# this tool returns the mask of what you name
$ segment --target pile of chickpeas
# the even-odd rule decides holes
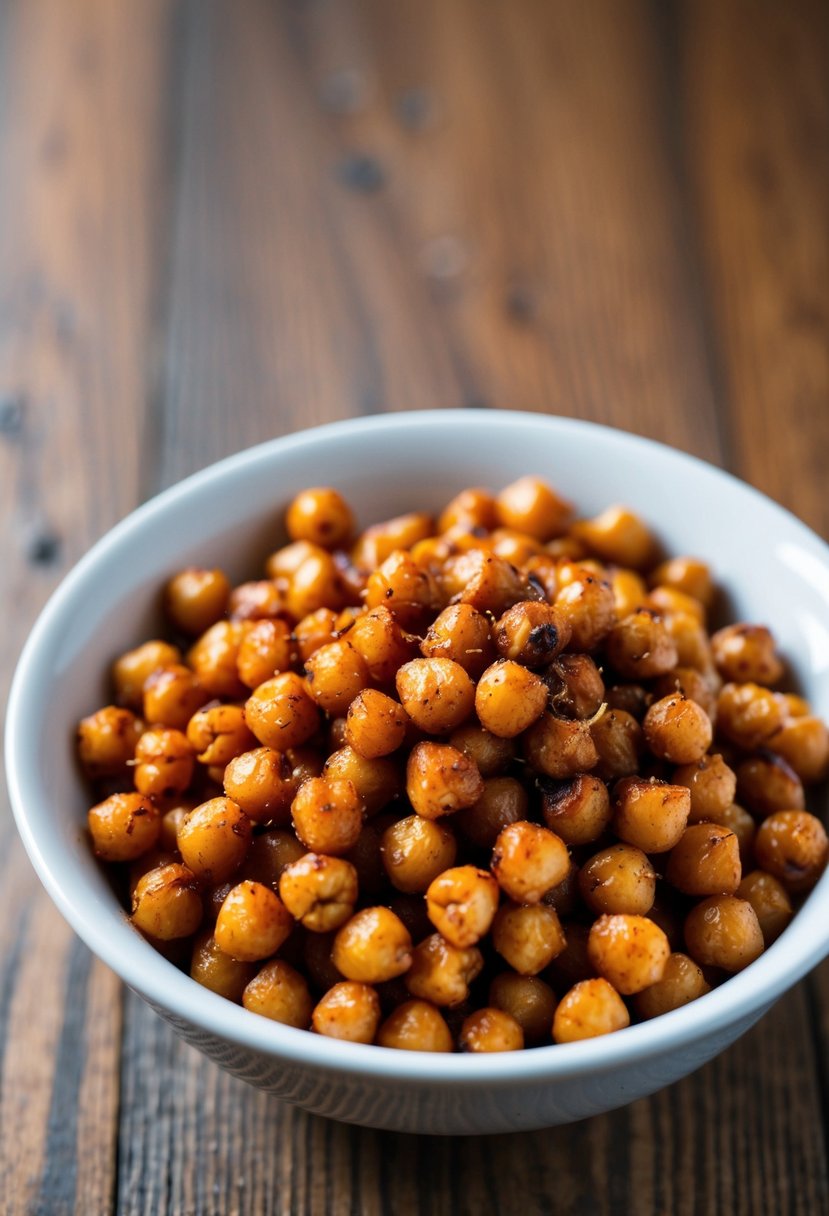
[[[829,843],[821,821],[805,809],[805,790],[828,774],[829,731],[800,696],[775,690],[785,673],[768,628],[744,623],[706,630],[716,596],[709,568],[695,557],[664,558],[644,521],[619,505],[585,521],[543,480],[527,475],[496,494],[466,488],[438,516],[414,512],[356,532],[352,511],[335,488],[300,492],[286,513],[289,542],[268,557],[263,578],[233,587],[221,570],[188,568],[172,576],[163,593],[169,634],[119,656],[112,670],[113,702],[79,723],[78,756],[99,800],[87,814],[94,852],[114,868],[135,927],[198,983],[266,1018],[342,1040],[422,1051],[500,1051],[602,1035],[683,1006],[752,962],[787,927],[796,902],[824,871]]]

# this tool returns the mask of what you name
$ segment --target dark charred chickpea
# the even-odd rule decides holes
[[[168,796],[180,793],[187,789],[193,776],[194,764],[193,750],[184,734],[177,730],[155,728],[145,732],[138,741],[135,752],[136,763],[133,772],[135,786],[139,793],[147,795]]]
[[[230,957],[219,948],[211,931],[207,929],[198,935],[194,941],[190,965],[190,976],[204,987],[236,1003],[241,1003],[243,991],[255,973],[255,969],[249,964]]]
[[[597,776],[609,781],[632,775],[639,770],[642,755],[645,749],[645,739],[642,727],[632,715],[621,709],[608,709],[589,725],[590,736],[597,755],[597,761],[593,766]]]
[[[427,912],[433,925],[451,944],[461,949],[475,945],[490,929],[498,906],[499,890],[495,878],[490,874],[471,865],[450,868],[433,880],[426,892]]]
[[[195,673],[201,685],[211,697],[239,698],[246,696],[247,690],[238,673],[238,658],[242,642],[250,627],[248,623],[239,621],[219,621],[199,637],[188,652],[186,661]]]
[[[541,541],[549,541],[564,534],[568,529],[573,517],[572,505],[563,499],[541,478],[529,475],[520,478],[503,489],[496,497],[496,508],[498,519],[502,526],[523,532]]]
[[[112,674],[116,698],[119,704],[138,709],[142,707],[144,685],[148,677],[158,668],[174,666],[181,663],[182,656],[178,648],[164,641],[152,640],[121,655],[114,663]]]
[[[610,982],[621,995],[632,995],[661,980],[670,952],[668,940],[662,929],[647,917],[633,915],[617,914],[601,916],[592,926],[588,941],[588,955],[598,973]]]
[[[493,734],[506,738],[514,738],[531,726],[542,714],[547,704],[548,691],[544,681],[519,663],[509,660],[498,660],[482,674],[474,694],[475,709],[482,726]]]
[[[493,634],[495,645],[501,657],[533,668],[545,666],[554,659],[570,640],[569,623],[561,611],[552,605],[535,601],[523,601],[514,605],[503,614],[494,627]]]
[[[78,756],[87,775],[92,778],[118,775],[125,772],[129,763],[134,757],[136,746],[143,730],[143,724],[130,710],[114,706],[106,706],[81,720],[78,727]]]
[[[647,588],[641,576],[629,569],[614,569],[610,576],[610,583],[613,591],[616,616],[620,620],[646,606],[648,595]]]
[[[586,722],[562,719],[551,713],[544,713],[524,734],[522,740],[523,754],[528,764],[537,772],[552,778],[562,780],[594,768],[598,758],[590,727]]]
[[[412,945],[408,931],[396,915],[385,907],[364,908],[344,924],[335,937],[332,952],[332,960],[340,972],[348,979],[371,984],[387,981],[405,973],[411,965]]]
[[[678,556],[660,563],[649,575],[649,583],[652,587],[667,586],[691,596],[703,604],[706,609],[711,607],[714,599],[715,589],[708,564],[692,557]]]
[[[713,734],[710,720],[704,710],[695,702],[678,694],[666,697],[651,706],[644,717],[643,728],[646,742],[652,753],[661,759],[680,765],[700,760],[710,746]]]
[[[608,827],[612,815],[607,787],[599,778],[585,773],[559,782],[545,782],[541,785],[542,797],[542,815],[546,826],[556,833],[569,846],[588,844],[598,839]]]
[[[678,693],[700,705],[708,715],[714,725],[716,721],[717,697],[721,685],[717,674],[710,671],[704,672],[691,667],[677,666],[673,671],[653,682],[651,689],[651,702]]]
[[[492,946],[513,970],[523,975],[535,975],[544,970],[566,948],[566,938],[557,913],[553,907],[541,903],[531,905],[527,904],[505,903],[498,909],[492,925]]]
[[[378,1045],[386,1048],[433,1052],[451,1052],[453,1048],[452,1035],[444,1019],[436,1007],[425,1001],[412,1000],[397,1007],[380,1027],[377,1036]]]
[[[177,863],[170,863],[149,871],[138,880],[132,895],[132,923],[145,934],[162,941],[170,941],[191,936],[198,928],[203,916],[202,903],[194,874],[185,866]]]
[[[446,506],[437,521],[437,532],[443,533],[460,524],[473,529],[479,528],[490,532],[497,526],[498,520],[497,507],[495,497],[485,489],[475,487],[465,489],[455,496]]]
[[[191,718],[187,727],[187,738],[191,748],[195,750],[200,763],[224,767],[237,757],[255,747],[257,741],[246,724],[244,710],[240,705],[224,704],[206,707],[196,712]]]
[[[408,717],[402,706],[384,693],[373,689],[365,689],[357,695],[348,708],[344,733],[344,742],[365,758],[372,759],[383,756],[395,751],[402,745],[407,731]]]
[[[416,745],[409,756],[406,772],[406,793],[416,813],[427,819],[436,819],[473,805],[484,793],[484,783],[473,761],[449,745],[424,742]]]
[[[348,635],[348,639],[365,661],[372,679],[384,683],[393,681],[398,669],[405,663],[414,657],[415,649],[388,608],[383,604],[369,610],[357,618]]]
[[[533,1043],[549,1040],[556,1006],[555,995],[549,985],[535,976],[523,976],[508,971],[494,977],[489,990],[489,1005],[508,1013],[521,1027],[526,1042]]]
[[[240,643],[237,660],[238,677],[247,688],[252,689],[279,673],[289,669],[293,658],[293,643],[288,625],[283,620],[259,620],[253,622]]]
[[[756,915],[767,947],[775,941],[789,924],[793,915],[793,908],[785,888],[779,880],[770,874],[758,869],[744,876],[735,894],[750,903]]]
[[[727,683],[720,691],[717,702],[717,727],[722,736],[738,746],[750,750],[769,745],[772,737],[780,728],[783,723],[783,709],[775,694],[756,683]]]
[[[693,960],[703,967],[716,967],[729,972],[736,972],[745,968],[761,954],[764,948],[763,936],[757,916],[749,901],[730,895],[715,895],[703,900],[692,909],[685,921],[684,931],[687,950]]]
[[[485,1053],[521,1050],[524,1046],[524,1035],[521,1026],[512,1015],[498,1008],[486,1007],[471,1013],[463,1022],[459,1037],[459,1048],[462,1052]]]
[[[112,795],[89,810],[87,818],[95,855],[105,861],[111,862],[132,861],[153,848],[158,843],[161,827],[161,812],[149,798],[139,793],[122,793]]]
[[[429,572],[418,567],[409,553],[397,549],[369,575],[366,590],[366,605],[370,610],[384,605],[392,614],[400,625],[407,629],[416,629],[432,618],[446,603],[437,583]]]
[[[475,688],[467,672],[453,660],[441,658],[420,658],[409,662],[399,669],[396,678],[396,688],[405,711],[418,728],[432,734],[448,733],[467,719],[472,712],[475,701]]]
[[[668,882],[686,895],[699,896],[735,893],[742,877],[738,838],[730,830],[714,823],[698,823],[688,827],[670,854],[665,875]]]
[[[501,830],[526,818],[529,802],[527,792],[519,780],[509,777],[494,777],[485,781],[482,795],[472,806],[459,812],[453,821],[453,827],[457,826],[472,844],[481,849],[492,849]]]
[[[349,706],[358,694],[370,684],[371,680],[365,661],[347,639],[343,638],[322,646],[305,663],[306,684],[309,694],[320,708],[330,715],[345,715]]]
[[[290,934],[294,920],[272,888],[257,882],[246,880],[233,887],[224,900],[216,920],[214,935],[217,946],[233,958],[247,962],[259,961],[276,953]]]
[[[284,672],[263,683],[251,695],[245,704],[244,711],[246,724],[260,742],[266,746],[281,751],[300,746],[314,735],[320,723],[319,711],[306,690],[306,686],[300,676],[293,672]]]
[[[592,657],[582,654],[566,654],[558,657],[542,674],[549,691],[550,707],[558,716],[583,720],[593,718],[598,712],[605,698],[605,686],[601,675]]]
[[[303,490],[292,500],[286,515],[286,528],[292,541],[305,541],[330,549],[344,547],[350,540],[354,526],[352,513],[346,501],[338,491],[330,487],[314,487]]]
[[[355,787],[350,781],[323,776],[303,781],[292,803],[291,810],[294,828],[299,839],[310,851],[338,856],[356,845],[363,823],[363,807]]]
[[[686,786],[673,785],[653,779],[649,780],[626,778],[616,784],[613,797],[614,811],[612,826],[615,833],[623,842],[631,844],[648,854],[667,852],[678,843],[687,825],[690,808],[690,793]]]
[[[825,869],[829,852],[829,840],[823,825],[814,815],[802,810],[786,810],[773,813],[759,826],[755,840],[755,855],[758,866],[779,880],[789,893],[800,893],[811,890]]]
[[[453,832],[443,825],[416,814],[404,818],[389,826],[383,834],[381,847],[383,866],[393,886],[404,893],[423,893],[438,875],[454,864],[457,848]]]
[[[705,820],[719,822],[718,816],[733,803],[738,785],[735,773],[719,754],[707,754],[696,762],[679,766],[674,770],[673,779],[675,784],[686,786],[690,792],[690,806],[689,823]]]
[[[636,994],[633,1001],[636,1011],[642,1018],[649,1019],[682,1007],[710,991],[710,986],[706,981],[700,967],[684,953],[677,952],[671,954],[668,959],[661,979],[646,989]]]
[[[285,869],[305,855],[306,851],[292,832],[275,828],[254,836],[244,862],[243,871],[244,878],[278,889],[279,881]]]
[[[505,894],[517,903],[531,904],[540,902],[543,896],[565,878],[570,868],[570,860],[566,845],[553,831],[524,820],[505,827],[496,838],[491,865],[492,871]]]
[[[320,549],[304,559],[289,578],[285,592],[285,610],[297,622],[321,608],[338,609],[344,605],[346,597],[343,579],[333,558],[328,552]]]
[[[737,797],[756,815],[762,818],[778,810],[791,809],[805,809],[805,795],[802,782],[790,765],[780,756],[768,749],[762,749],[757,754],[742,761],[736,768]]]
[[[768,740],[768,747],[786,760],[804,783],[811,784],[823,780],[829,771],[829,729],[823,721],[808,713],[786,721]]]
[[[475,680],[495,658],[495,651],[490,635],[490,626],[486,617],[467,604],[458,603],[446,608],[438,615],[429,628],[420,647],[423,657],[448,659],[457,663]]]
[[[307,853],[284,868],[279,881],[279,894],[287,910],[308,930],[319,933],[330,932],[339,928],[352,916],[359,889],[357,872],[352,864],[343,858],[311,853]]]
[[[573,534],[588,545],[590,549],[605,560],[624,567],[639,569],[647,567],[652,560],[655,546],[653,538],[649,530],[640,518],[624,506],[615,505],[609,507],[593,519],[577,522],[572,529]]]
[[[578,885],[582,898],[591,910],[598,914],[622,914],[644,916],[649,912],[654,902],[656,887],[656,876],[647,854],[634,846],[620,843],[612,845],[596,854],[584,863],[578,874]]]
[[[724,680],[738,683],[749,682],[767,686],[776,684],[783,676],[784,668],[776,652],[774,639],[769,629],[764,626],[739,623],[727,626],[713,634],[711,638],[712,653],[717,669]]]
[[[369,1044],[374,1041],[381,1014],[380,1000],[374,988],[369,985],[352,981],[343,981],[330,988],[316,1005],[312,1015],[312,1027],[319,1034],[344,1041]]]
[[[236,803],[226,797],[217,797],[198,806],[189,814],[180,827],[177,840],[182,859],[200,881],[217,884],[228,880],[245,859],[251,840],[251,821]]]
[[[449,743],[474,761],[482,777],[489,778],[502,774],[515,755],[516,745],[512,740],[503,738],[493,734],[475,722],[470,722],[457,729],[449,736]]]
[[[405,983],[408,990],[414,997],[428,1001],[437,1006],[454,1006],[462,1004],[469,997],[469,986],[480,973],[483,967],[483,956],[476,947],[461,949],[452,945],[438,933],[432,933],[413,950],[411,966],[405,977]]]
[[[243,991],[242,1003],[247,1010],[281,1023],[300,1029],[307,1029],[311,1020],[313,1002],[306,982],[302,975],[286,962],[276,959],[267,963],[247,985]]]
[[[228,615],[232,621],[248,622],[253,623],[259,621],[276,619],[285,608],[285,594],[273,580],[263,579],[240,584],[232,590],[228,603]]]
[[[455,597],[461,602],[469,605],[481,613],[488,613],[497,618],[514,604],[531,598],[529,581],[511,563],[481,548],[475,548],[448,559],[443,568],[440,579],[444,592],[450,598]]]
[[[521,567],[521,572],[527,583],[533,585],[542,590],[547,601],[553,603],[560,589],[558,574],[558,564],[555,558],[549,553],[545,551],[530,558]]]
[[[348,780],[354,785],[367,816],[371,817],[379,812],[401,792],[403,783],[398,766],[393,759],[386,757],[370,759],[361,756],[350,747],[346,746],[330,755],[323,768],[323,775],[330,778]]]
[[[236,802],[254,822],[264,822],[275,821],[284,826],[288,823],[290,807],[299,785],[294,779],[292,765],[284,753],[265,747],[251,749],[231,759],[225,768],[223,781],[225,794]]]
[[[205,703],[209,694],[190,669],[181,664],[158,669],[149,676],[145,682],[143,702],[143,716],[148,725],[155,725],[183,731],[192,715]]]
[[[563,996],[556,1009],[552,1029],[554,1041],[559,1044],[593,1038],[629,1027],[630,1019],[626,1006],[613,986],[605,978],[585,979],[576,984]]]
[[[605,644],[608,660],[618,673],[626,679],[635,680],[650,679],[666,673],[676,666],[678,659],[677,648],[659,616],[646,609],[641,609],[627,616],[613,626],[606,639]]]
[[[610,631],[616,620],[615,599],[610,583],[594,575],[587,574],[563,587],[556,597],[555,604],[563,613],[570,626],[571,636],[569,647],[571,651],[580,653],[594,650]]]

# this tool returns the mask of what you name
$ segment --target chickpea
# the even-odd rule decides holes
[[[704,710],[695,702],[676,693],[654,703],[647,712],[643,724],[644,735],[648,746],[654,755],[675,764],[688,764],[701,759],[710,746],[713,734],[710,720]]]
[[[569,846],[588,844],[597,840],[608,827],[611,817],[610,799],[606,785],[598,778],[585,773],[556,783],[547,781],[541,785],[542,795],[542,816],[547,827],[556,833]]]
[[[610,584],[604,579],[589,574],[564,586],[557,596],[555,603],[569,622],[571,631],[570,649],[577,652],[593,651],[610,631],[616,621],[615,598]]]
[[[293,646],[289,626],[282,620],[261,619],[251,623],[239,646],[237,661],[237,669],[240,680],[248,689],[254,689],[277,674],[289,669],[293,658]]]
[[[495,657],[488,619],[468,604],[458,603],[445,608],[431,624],[420,647],[423,657],[448,659],[460,665],[473,679],[479,677]]]
[[[175,628],[186,634],[199,635],[222,617],[226,611],[230,588],[230,582],[221,570],[190,567],[178,573],[167,583],[164,594],[164,604],[165,612]]]
[[[728,829],[714,823],[698,823],[688,827],[670,854],[666,871],[667,882],[685,894],[695,896],[705,896],[719,894],[733,894],[739,885],[742,875],[738,841],[736,835]]]
[[[168,941],[191,936],[198,928],[203,915],[202,904],[194,875],[186,866],[175,863],[171,863],[150,870],[139,879],[132,896],[132,923],[145,934],[162,941]]]
[[[371,817],[379,812],[401,792],[402,782],[398,768],[394,761],[387,757],[368,759],[361,756],[348,745],[330,755],[323,768],[323,775],[329,778],[350,781],[354,786],[367,816]]]
[[[719,694],[717,704],[717,721],[718,731],[731,742],[749,751],[768,744],[783,723],[783,711],[775,694],[755,683],[734,684],[730,683],[723,686]]]
[[[737,794],[753,813],[760,817],[764,817],[778,810],[791,809],[801,810],[805,808],[805,795],[802,782],[790,765],[780,756],[768,749],[763,749],[755,755],[747,758],[738,765],[736,771]]]
[[[701,970],[694,961],[685,954],[676,952],[669,955],[661,980],[635,995],[634,1002],[637,1013],[646,1020],[682,1007],[710,991],[710,986],[706,981]]]
[[[470,722],[459,728],[450,735],[449,740],[450,745],[469,757],[476,765],[482,777],[488,778],[500,775],[515,755],[515,745],[512,740],[503,738],[493,734],[475,722]]]
[[[623,711],[637,721],[641,722],[650,704],[652,698],[650,693],[641,684],[616,684],[606,690],[606,704],[609,709]]]
[[[779,880],[788,892],[800,893],[811,890],[825,869],[829,852],[829,840],[823,825],[814,815],[802,810],[775,811],[759,826],[755,840],[755,854],[758,866]]]
[[[231,957],[246,962],[255,962],[275,954],[289,935],[294,923],[292,916],[271,888],[260,883],[246,880],[232,888],[223,902],[216,921],[214,935],[217,946]]]
[[[811,712],[811,708],[808,701],[798,694],[786,693],[782,693],[778,695],[782,699],[785,715],[789,718],[795,718],[804,716],[808,716]]]
[[[208,693],[189,669],[182,664],[158,669],[152,673],[145,682],[143,704],[143,715],[148,724],[166,727],[180,731],[185,729],[190,718],[208,698]]]
[[[352,916],[358,893],[358,878],[356,868],[346,859],[313,853],[308,853],[284,867],[279,880],[279,894],[286,908],[305,928],[313,932],[325,933],[339,928]]]
[[[187,662],[194,672],[200,684],[210,697],[240,698],[246,696],[247,690],[238,673],[238,659],[242,642],[250,627],[245,621],[219,621],[200,636],[187,653]]]
[[[434,536],[435,524],[432,516],[421,512],[411,512],[369,527],[362,533],[353,550],[352,559],[357,567],[368,573],[380,566],[397,551],[408,551],[417,544]]]
[[[157,806],[148,798],[140,793],[122,793],[112,795],[88,811],[88,825],[96,856],[107,862],[132,861],[153,848],[159,840],[161,825],[161,814]]]
[[[331,715],[345,715],[351,702],[370,684],[370,676],[364,660],[347,639],[340,639],[320,647],[305,663],[306,682],[309,693],[318,706]]]
[[[321,608],[340,609],[346,600],[345,588],[342,576],[331,554],[321,549],[307,556],[288,579],[285,595],[285,610],[297,622]]]
[[[243,992],[242,1003],[249,1011],[298,1029],[307,1029],[311,1020],[313,1003],[306,981],[299,972],[283,960],[275,959],[264,965],[255,977],[248,983]]]
[[[294,628],[292,636],[299,659],[306,664],[314,654],[324,646],[337,640],[337,626],[338,614],[329,608],[321,608],[308,614],[299,621]]]
[[[648,609],[640,609],[624,618],[613,626],[606,639],[606,651],[609,662],[624,678],[634,680],[648,679],[667,673],[676,666],[678,659],[677,649],[660,617]]]
[[[701,625],[705,624],[706,614],[704,605],[698,600],[677,589],[665,586],[657,585],[651,590],[646,599],[644,606],[649,609],[658,613],[664,617],[675,616],[684,616],[691,617]]]
[[[614,596],[615,616],[620,620],[646,606],[648,595],[645,583],[641,576],[631,570],[625,569],[615,569],[610,576],[610,583]]]
[[[558,655],[570,639],[569,624],[561,611],[552,605],[535,601],[521,601],[506,611],[496,623],[494,630],[494,642],[501,657],[531,667],[545,666]]]
[[[749,902],[754,910],[760,925],[766,947],[772,944],[781,934],[791,921],[793,914],[793,908],[786,889],[779,880],[772,875],[758,869],[746,875],[742,880],[736,892],[738,897]]]
[[[481,548],[475,548],[447,560],[441,574],[441,581],[445,594],[450,597],[456,596],[460,602],[470,605],[480,613],[488,613],[497,618],[514,604],[531,598],[529,583],[521,573],[509,562]]]
[[[427,912],[432,924],[451,944],[461,949],[475,945],[488,931],[493,921],[498,905],[498,884],[492,875],[471,865],[465,865],[449,869],[432,881],[426,892]]]
[[[190,967],[190,976],[204,987],[236,1003],[241,1003],[243,991],[254,975],[254,968],[249,964],[230,957],[219,948],[211,931],[207,929],[199,934],[194,941]]]
[[[352,513],[347,503],[337,490],[329,487],[316,487],[301,491],[291,502],[286,515],[286,528],[292,541],[306,541],[325,548],[332,549],[346,546],[353,532],[354,524]]]
[[[662,978],[670,952],[668,940],[662,929],[647,917],[623,914],[603,915],[592,925],[588,940],[588,955],[594,967],[621,995],[631,995],[656,983]]]
[[[136,709],[142,706],[144,685],[148,677],[159,668],[175,666],[181,663],[181,654],[178,648],[163,641],[153,640],[125,653],[118,658],[113,666],[112,677],[118,703]]]
[[[182,859],[200,881],[222,883],[232,876],[245,859],[250,843],[252,829],[250,820],[237,804],[227,797],[217,797],[198,806],[190,813],[180,827],[177,840]]]
[[[678,843],[687,825],[690,808],[690,793],[687,787],[668,784],[654,779],[648,780],[626,778],[616,784],[614,792],[613,830],[619,839],[640,849],[646,853],[660,853],[669,851]]]
[[[593,718],[598,712],[605,698],[605,688],[603,679],[593,659],[589,655],[566,654],[558,657],[544,672],[544,679],[549,691],[551,709],[559,716],[583,720]]]
[[[583,900],[596,914],[622,914],[644,916],[649,912],[654,902],[656,887],[656,876],[649,859],[643,851],[633,846],[619,843],[611,846],[593,855],[578,872],[578,887]]]
[[[476,1011],[468,1016],[462,1024],[459,1039],[459,1049],[464,1052],[498,1052],[520,1050],[524,1047],[524,1035],[520,1024],[508,1013],[496,1008],[487,1007]]]
[[[381,1014],[380,1001],[375,989],[366,984],[349,981],[344,981],[336,984],[327,991],[315,1008],[312,1015],[312,1027],[318,1034],[345,1041],[369,1044],[374,1041]]]
[[[548,697],[547,687],[542,680],[518,663],[511,660],[501,659],[489,667],[482,675],[474,694],[475,709],[482,726],[493,734],[507,738],[514,738],[533,724],[545,710]]]
[[[363,808],[355,787],[351,781],[324,776],[308,779],[301,784],[292,804],[291,811],[295,831],[299,839],[311,851],[335,856],[347,851],[357,842],[363,823]]]
[[[359,693],[348,707],[344,735],[344,741],[365,758],[374,759],[396,751],[403,743],[407,730],[408,716],[401,705],[383,693],[369,688]]]
[[[436,819],[472,805],[482,796],[485,787],[474,762],[462,753],[448,745],[429,742],[416,744],[409,756],[406,773],[406,793],[415,811],[426,819]]]
[[[496,500],[489,491],[479,488],[467,488],[454,497],[445,507],[437,522],[437,533],[444,533],[459,525],[467,526],[470,530],[481,529],[489,533],[497,526],[498,520]]]
[[[201,709],[192,716],[187,727],[187,739],[191,748],[197,752],[197,758],[202,764],[219,766],[223,769],[233,760],[255,746],[257,741],[246,725],[244,711],[241,706],[230,704],[220,704]]]
[[[192,779],[194,764],[193,751],[185,735],[177,730],[153,729],[145,732],[138,741],[135,753],[136,764],[133,773],[135,785],[138,792],[145,795],[170,796],[180,793],[187,789]]]
[[[744,868],[748,862],[753,861],[753,851],[757,827],[754,819],[744,808],[733,802],[731,805],[711,819],[711,822],[716,823],[734,833],[737,839],[741,864]]]
[[[383,907],[369,907],[358,912],[340,928],[334,940],[332,958],[336,967],[348,979],[371,984],[384,982],[401,975],[409,969],[412,959],[412,941],[407,929],[394,913]]]
[[[610,781],[635,774],[639,770],[641,758],[645,748],[643,729],[633,716],[621,709],[609,709],[588,725],[590,735],[598,760],[593,766],[597,776]]]
[[[326,551],[322,547],[305,540],[300,540],[288,544],[277,550],[269,556],[265,564],[265,572],[268,578],[285,586],[306,559],[312,556],[317,556]]]
[[[520,1025],[526,1042],[537,1043],[549,1038],[556,1005],[556,998],[551,988],[536,976],[523,976],[513,972],[503,972],[492,981],[489,991],[489,1005],[507,1013]]]
[[[712,634],[711,642],[714,661],[720,674],[725,680],[738,683],[751,682],[762,685],[773,685],[782,679],[784,668],[776,652],[774,639],[769,629],[764,626],[745,624],[732,624]]]
[[[663,586],[673,588],[701,602],[706,609],[712,606],[715,593],[715,589],[708,564],[692,557],[674,557],[659,564],[650,574],[649,582],[652,587]]]
[[[523,975],[535,975],[542,971],[566,948],[566,938],[555,909],[547,904],[528,904],[506,903],[497,910],[492,926],[492,943],[495,949],[513,970]]]
[[[293,768],[287,757],[282,753],[266,747],[252,749],[231,759],[224,769],[224,793],[239,805],[254,822],[276,821],[283,825],[288,823],[290,806],[299,785],[293,780]]]
[[[381,1026],[377,1036],[377,1042],[381,1047],[430,1052],[451,1052],[453,1048],[452,1037],[447,1024],[437,1009],[426,1001],[412,1000],[397,1007]]]
[[[730,895],[715,895],[703,900],[693,908],[686,918],[684,931],[687,949],[693,960],[703,967],[716,967],[731,972],[741,971],[757,958],[764,949],[763,936],[757,916],[749,901]]]
[[[457,850],[456,841],[451,831],[440,823],[428,820],[416,814],[404,818],[389,826],[382,835],[382,861],[389,879],[398,890],[408,893],[423,893],[439,874],[453,865]]]
[[[546,551],[531,557],[521,565],[521,572],[527,583],[543,593],[544,598],[550,603],[554,602],[560,588],[558,573],[558,564],[554,556]]]
[[[240,584],[232,590],[228,603],[228,614],[231,620],[252,623],[264,620],[272,620],[278,617],[285,607],[284,591],[273,580],[263,579]]]
[[[135,749],[142,732],[142,723],[130,710],[113,706],[107,706],[80,720],[78,728],[78,756],[87,775],[91,778],[120,775],[125,772],[135,753]]]
[[[508,897],[518,903],[532,904],[540,902],[543,896],[565,878],[570,868],[570,860],[566,845],[554,832],[524,820],[507,826],[498,834],[493,853],[491,867],[500,887]]]
[[[573,526],[573,534],[584,542],[603,559],[621,566],[639,570],[646,567],[652,562],[655,545],[652,535],[641,519],[625,507],[616,505],[608,508],[592,520],[580,521]]]
[[[162,849],[171,854],[175,853],[177,849],[177,837],[178,831],[185,818],[195,807],[197,803],[187,799],[178,803],[163,812],[161,822],[161,827],[159,839],[159,845]],[[175,856],[170,859],[175,861]]]
[[[418,567],[409,553],[399,549],[391,553],[368,577],[366,592],[366,605],[370,610],[384,605],[404,628],[418,628],[433,617],[443,607],[445,602],[436,581],[429,572]]]
[[[565,534],[573,518],[573,507],[558,495],[543,479],[533,476],[524,476],[503,489],[496,498],[496,510],[501,526],[523,532],[541,541],[548,541]]]
[[[405,711],[417,727],[432,734],[446,733],[456,728],[471,714],[475,700],[475,689],[469,676],[459,664],[449,659],[437,658],[419,658],[411,661],[399,669],[396,679],[396,688]]]
[[[365,661],[372,679],[382,683],[393,682],[398,669],[405,663],[414,657],[414,645],[404,632],[389,609],[383,604],[369,610],[356,618],[347,638]]]
[[[713,664],[710,642],[705,628],[696,614],[673,611],[663,617],[665,626],[676,647],[679,668],[696,670],[705,675],[716,674]]]
[[[461,949],[452,945],[438,933],[432,933],[413,950],[411,966],[405,977],[406,988],[413,996],[439,1006],[454,1006],[462,1004],[469,997],[469,986],[480,973],[483,967],[483,956],[475,946]]]
[[[543,544],[525,533],[510,529],[500,528],[494,530],[489,537],[490,549],[493,554],[505,560],[516,567],[521,567],[532,558],[538,556],[546,556]],[[481,539],[475,538],[475,545],[481,545]]]
[[[482,849],[492,849],[499,833],[508,826],[526,818],[528,809],[528,796],[525,788],[518,779],[507,777],[496,777],[485,780],[483,794],[472,806],[459,812],[453,821],[473,845]]]
[[[822,720],[812,715],[802,715],[784,722],[768,741],[768,748],[784,758],[804,783],[811,784],[823,780],[829,771],[829,729]]]
[[[554,1041],[559,1044],[592,1038],[623,1029],[629,1025],[630,1020],[626,1006],[613,986],[605,978],[585,979],[576,984],[563,996],[556,1009],[552,1029]]]
[[[716,673],[701,671],[691,667],[677,666],[672,672],[657,679],[652,686],[652,700],[657,700],[678,693],[695,702],[703,708],[711,720],[712,726],[716,722],[717,700],[720,683]]]
[[[284,672],[261,684],[250,696],[245,704],[244,713],[247,725],[259,741],[266,746],[282,751],[300,746],[313,736],[318,728],[320,720],[319,711],[310,697],[300,676],[292,672]]]
[[[720,754],[707,754],[697,761],[677,767],[673,774],[673,783],[688,787],[690,794],[690,809],[689,822],[694,823],[704,820],[719,822],[718,817],[734,802],[737,786],[736,775]]]
[[[305,855],[305,850],[292,832],[276,828],[254,836],[244,862],[243,873],[246,879],[277,889],[284,870]],[[293,908],[288,907],[292,915],[296,915]]]
[[[554,779],[565,779],[594,768],[598,758],[590,727],[586,722],[565,720],[547,711],[523,735],[523,752],[528,764],[536,771]]]

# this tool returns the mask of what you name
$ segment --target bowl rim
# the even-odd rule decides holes
[[[193,489],[237,475],[257,463],[313,444],[329,444],[344,434],[404,432],[427,425],[435,428],[469,425],[473,417],[490,428],[531,427],[588,438],[600,434],[634,453],[690,468],[696,475],[754,500],[821,558],[829,581],[829,546],[796,516],[739,478],[697,457],[637,434],[578,419],[523,411],[448,409],[385,414],[341,420],[271,439],[219,460],[188,476],[136,508],[100,538],[61,580],[39,615],[21,651],[8,698],[5,737],[7,779],[17,828],[38,877],[72,929],[123,981],[161,1011],[228,1042],[286,1062],[338,1074],[426,1084],[447,1083],[454,1085],[541,1083],[615,1069],[699,1042],[744,1019],[746,1027],[829,952],[829,938],[820,909],[829,904],[829,871],[823,877],[784,935],[743,971],[689,1005],[607,1036],[566,1044],[549,1044],[526,1051],[479,1056],[393,1051],[373,1045],[345,1043],[270,1021],[203,989],[151,947],[131,925],[113,896],[113,918],[104,918],[74,900],[45,855],[26,808],[38,796],[25,746],[25,726],[38,705],[36,672],[42,647],[59,624],[68,604],[94,570],[140,528],[186,498]]]

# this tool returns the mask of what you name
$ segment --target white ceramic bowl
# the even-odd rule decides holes
[[[543,475],[588,514],[623,501],[650,521],[670,552],[698,554],[709,560],[732,601],[733,616],[770,624],[805,694],[824,717],[829,717],[829,549],[800,522],[754,490],[695,459],[632,435],[574,421],[521,413],[442,411],[375,417],[327,426],[264,444],[203,470],[140,508],[102,539],[64,580],[41,615],[20,659],[8,707],[6,755],[12,800],[21,836],[38,874],[63,915],[88,946],[186,1039],[235,1075],[317,1113],[360,1124],[409,1131],[452,1134],[497,1132],[565,1123],[617,1107],[683,1077],[729,1045],[829,951],[829,872],[776,944],[744,972],[696,1002],[660,1018],[596,1040],[490,1056],[416,1054],[338,1042],[269,1022],[205,990],[167,962],[132,929],[91,855],[82,827],[88,798],[73,762],[76,720],[106,701],[106,674],[115,655],[153,633],[160,586],[171,573],[187,563],[218,564],[239,580],[257,570],[264,555],[281,542],[281,514],[293,494],[307,484],[336,484],[366,523],[414,508],[435,509],[466,484],[500,487],[525,472]]]

